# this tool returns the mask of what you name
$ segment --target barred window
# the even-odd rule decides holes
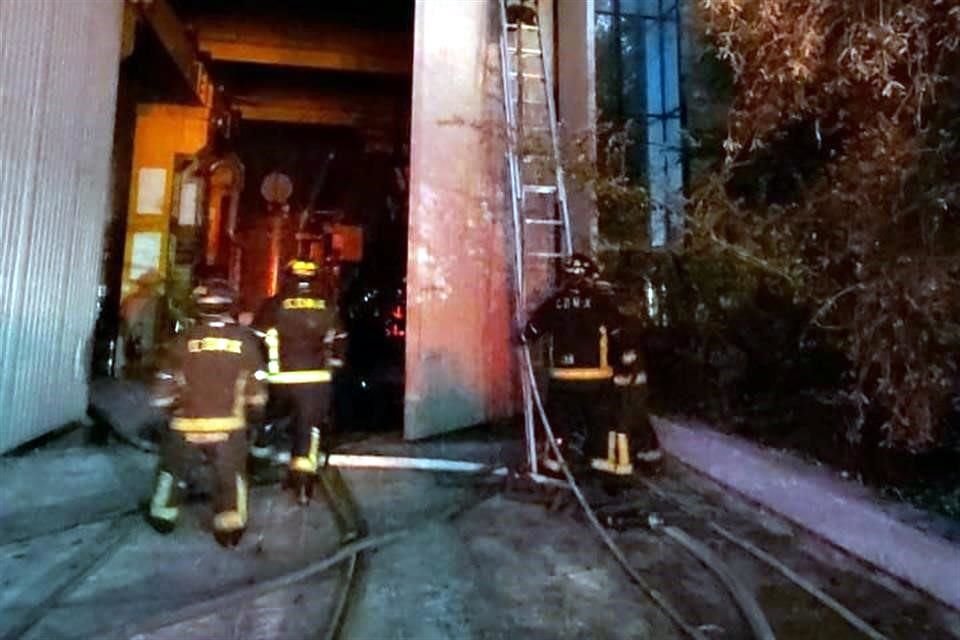
[[[596,0],[595,26],[596,30],[597,102],[600,117],[616,125],[633,122],[633,145],[627,161],[631,175],[648,186],[651,201],[650,236],[652,246],[662,246],[678,236],[682,219],[683,168],[682,153],[680,70],[680,18],[678,0]]]

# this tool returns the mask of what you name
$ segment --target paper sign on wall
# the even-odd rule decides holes
[[[198,183],[194,181],[188,181],[182,185],[179,204],[178,219],[179,226],[195,226],[197,222]]]
[[[138,232],[133,234],[132,240],[129,279],[134,282],[142,275],[151,271],[159,271],[161,260],[162,232]]]
[[[158,215],[163,213],[166,179],[166,169],[144,167],[139,170],[137,185],[137,213],[147,215]]]

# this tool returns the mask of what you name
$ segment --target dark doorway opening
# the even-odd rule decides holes
[[[97,376],[149,379],[150,353],[159,352],[182,326],[179,299],[211,265],[231,278],[241,292],[238,312],[251,314],[276,285],[279,267],[304,249],[305,220],[336,224],[349,245],[340,264],[338,295],[343,320],[351,336],[346,366],[336,381],[336,429],[401,429],[403,417],[408,155],[412,74],[414,3],[410,0],[356,4],[276,0],[169,0],[176,19],[152,23],[149,10],[125,12],[135,29],[134,46],[122,63],[114,149],[115,213],[108,235],[93,368]],[[164,169],[167,188],[162,211],[149,220],[164,222],[150,230],[164,249],[155,257],[165,280],[156,287],[157,310],[150,313],[151,339],[136,362],[123,356],[127,344],[122,303],[130,294],[133,236],[146,219],[132,204],[143,162],[152,170]],[[174,121],[161,134],[140,137],[140,115],[143,107],[181,105],[201,113],[199,123]],[[204,108],[209,117],[206,142],[162,156],[165,140],[204,128]],[[283,202],[270,202],[263,196],[264,178],[281,173],[293,188]],[[182,79],[183,71],[200,65],[208,76],[211,99]]]

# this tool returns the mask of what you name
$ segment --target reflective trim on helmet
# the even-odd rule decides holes
[[[288,263],[287,268],[289,272],[297,276],[304,277],[311,277],[317,274],[318,268],[317,264],[311,261],[303,260],[293,260]]]
[[[332,380],[332,375],[329,369],[319,369],[315,370],[287,371],[270,374],[268,379],[271,384],[295,384],[306,383],[329,382]]]
[[[206,296],[201,296],[196,299],[196,304],[205,306],[224,305],[230,305],[234,302],[233,298],[220,295],[204,295]]]

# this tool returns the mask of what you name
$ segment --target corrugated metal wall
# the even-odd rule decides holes
[[[498,41],[499,0],[468,2],[440,2],[417,0],[416,9],[411,142],[411,191],[408,250],[405,437],[418,438],[511,415],[516,412],[516,366],[510,339],[512,319],[512,238],[506,204],[505,134]]]
[[[0,0],[0,453],[85,414],[89,344],[94,320],[104,227],[108,212],[109,177],[121,29],[122,0]]]

